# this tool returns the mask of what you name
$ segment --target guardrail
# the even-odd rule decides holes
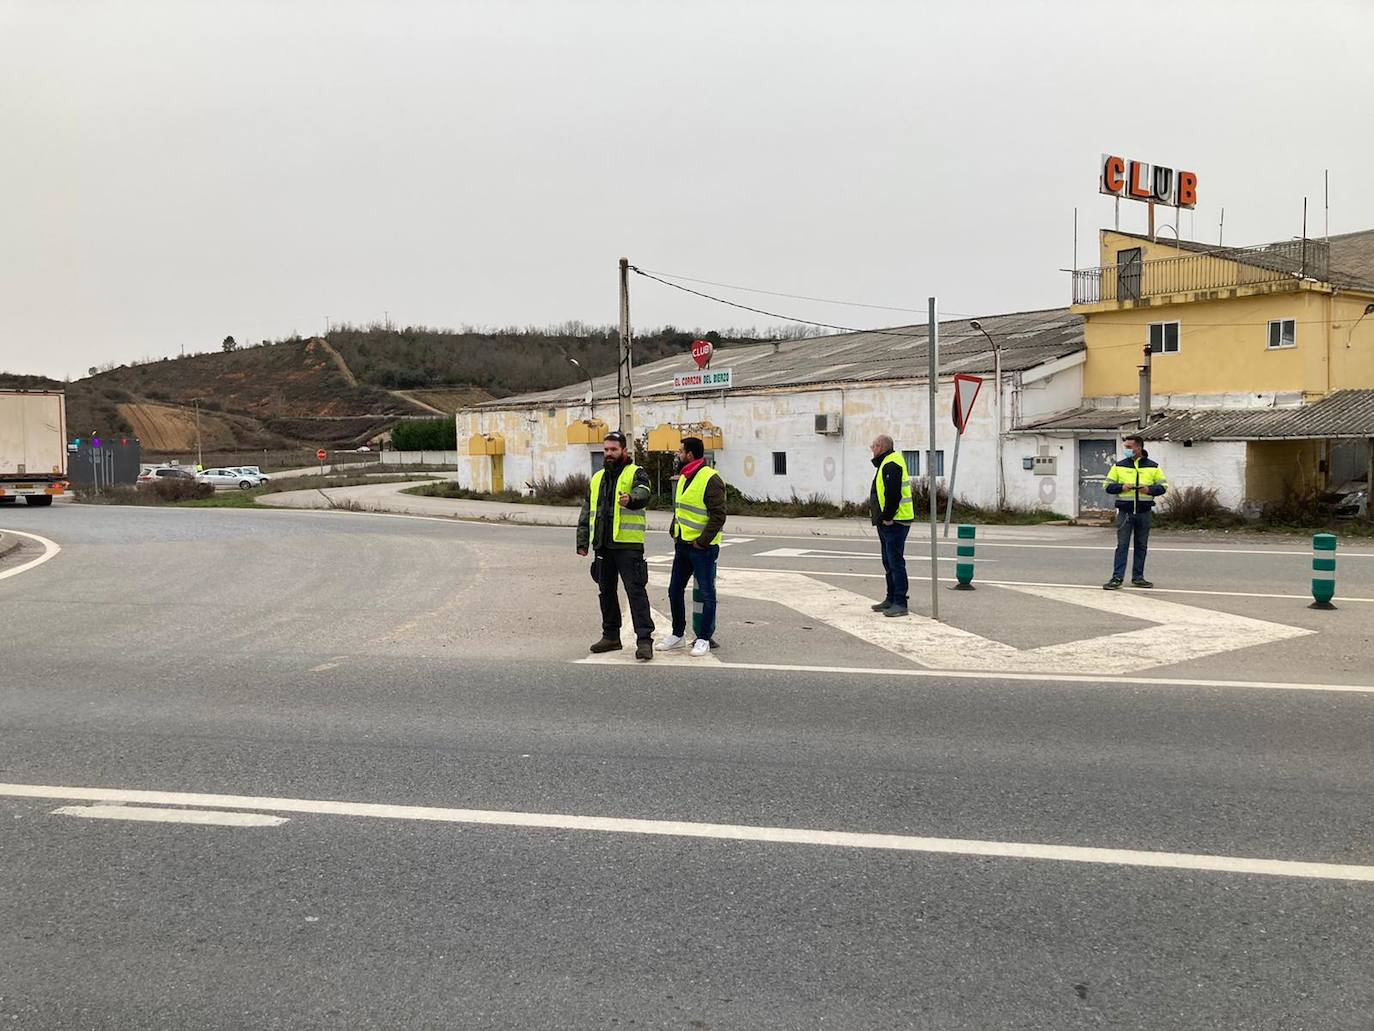
[[[1324,281],[1329,277],[1329,246],[1324,240],[1302,239],[1249,248],[1219,248],[1213,251],[1142,261],[1131,261],[1073,272],[1073,304],[1132,301],[1155,296],[1195,292],[1304,279]]]

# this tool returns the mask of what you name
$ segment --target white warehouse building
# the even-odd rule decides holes
[[[729,388],[686,389],[674,379],[699,372],[689,353],[634,368],[634,437],[660,479],[682,436],[701,436],[726,481],[753,498],[819,497],[835,503],[866,501],[873,473],[868,445],[877,434],[889,434],[906,455],[912,476],[926,476],[929,428],[927,329],[922,325],[790,341],[723,346],[711,357],[710,372],[729,375]],[[1078,407],[1082,399],[1083,319],[1064,308],[984,317],[975,330],[968,320],[941,322],[935,472],[947,484],[956,437],[952,416],[954,375],[969,374],[985,378],[961,445],[955,494],[981,506],[994,507],[1001,492],[1007,504],[1078,514],[1078,470],[1072,451],[1062,438],[1012,432]],[[617,424],[617,381],[613,374],[559,389],[493,401],[457,411],[460,482],[479,490],[526,489],[536,481],[589,473],[600,466],[602,437]],[[1001,390],[992,384],[1000,353]]]

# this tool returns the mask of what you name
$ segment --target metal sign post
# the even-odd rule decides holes
[[[953,422],[956,429],[956,439],[952,463],[943,534],[948,538],[954,502],[960,444],[969,420],[973,406],[983,381],[981,377],[964,374],[957,374],[954,379]]]
[[[327,457],[327,453],[324,448],[317,449],[317,459],[320,465],[320,472],[323,476],[325,462]]]
[[[935,449],[937,424],[936,409],[939,364],[938,355],[938,334],[937,299],[933,296],[928,299],[928,317],[929,395],[928,399],[929,419],[929,435],[927,457],[928,502],[930,527],[930,552],[931,618],[938,621],[938,542],[937,538],[938,508],[935,472]]]

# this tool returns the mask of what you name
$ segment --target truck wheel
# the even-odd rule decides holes
[[[31,495],[26,497],[26,503],[31,506],[46,506],[51,505],[53,501],[53,497],[49,495]]]

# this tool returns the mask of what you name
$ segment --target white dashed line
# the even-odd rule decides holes
[[[268,811],[504,827],[725,840],[755,843],[935,854],[965,857],[1050,861],[1339,881],[1374,882],[1374,866],[1232,856],[1017,842],[710,823],[368,803],[139,790],[0,784],[0,796]],[[63,807],[85,813],[113,807]],[[138,810],[144,813],[169,810]]]

